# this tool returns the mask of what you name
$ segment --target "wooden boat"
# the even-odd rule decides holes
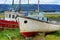
[[[21,11],[20,13],[20,8],[18,10],[18,12],[15,12],[13,8],[14,2],[14,0],[12,0],[12,8],[8,11],[6,11],[4,12],[5,18],[0,20],[0,28],[19,28],[18,23],[15,18],[17,16],[24,16],[24,15]],[[18,5],[19,7],[20,7],[20,5]],[[19,2],[20,2],[20,1],[19,0]]]
[[[17,17],[19,23],[20,31],[20,32],[23,36],[28,37],[36,34],[40,32],[51,32],[55,31],[60,30],[60,25],[52,23],[51,23],[44,21],[32,18],[23,16],[18,16],[20,17]]]

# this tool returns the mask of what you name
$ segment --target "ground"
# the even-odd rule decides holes
[[[0,40],[23,40],[24,39],[19,32],[20,32],[18,28],[14,29],[5,29],[0,31]],[[44,37],[40,35],[36,35],[33,39],[34,40],[39,40],[43,39],[50,40],[60,40],[60,31],[56,31],[56,32],[49,34],[48,34]]]

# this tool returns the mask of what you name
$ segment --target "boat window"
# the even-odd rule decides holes
[[[15,18],[15,15],[12,15],[12,18]]]
[[[9,14],[9,18],[11,18],[11,14]]]
[[[24,22],[26,25],[27,21],[27,20],[25,20]]]

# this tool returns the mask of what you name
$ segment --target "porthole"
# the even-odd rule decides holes
[[[25,20],[24,22],[26,25],[27,21],[27,20]]]

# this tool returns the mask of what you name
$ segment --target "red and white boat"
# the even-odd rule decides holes
[[[18,23],[15,18],[17,16],[24,16],[24,13],[23,15],[21,11],[20,13],[20,9],[18,9],[18,12],[16,12],[12,9],[14,8],[12,8],[11,7],[10,11],[5,11],[4,14],[5,15],[5,19],[1,20],[0,21],[0,28],[18,28]],[[15,0],[12,0],[12,6],[13,7],[14,1]],[[19,6],[20,6],[20,5],[19,4]]]
[[[20,29],[20,33],[25,37],[30,37],[37,34],[38,33],[43,32],[43,33],[47,32],[51,32],[55,31],[60,30],[60,25],[52,23],[45,21],[33,18],[32,18],[28,16],[29,17],[23,16],[17,16],[17,18],[19,25]],[[39,0],[38,1],[38,14],[39,12]]]
[[[51,32],[55,31],[60,30],[60,25],[52,23],[51,23],[44,21],[32,18],[23,16],[16,17],[20,20],[18,20],[20,29],[20,33],[25,37],[29,37],[34,35],[40,32],[44,32],[43,33],[47,32]]]
[[[18,28],[18,23],[15,18],[17,16],[23,16],[25,15],[17,12],[6,12],[4,13],[5,15],[5,19],[0,20],[0,27],[3,28]]]

